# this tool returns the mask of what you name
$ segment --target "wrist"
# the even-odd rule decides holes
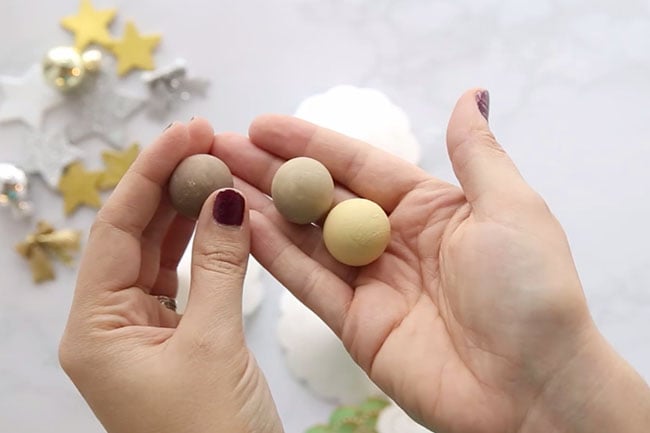
[[[544,386],[528,412],[518,433],[588,432],[592,433],[622,431],[629,433],[644,433],[650,431],[650,389],[647,384],[632,367],[613,350],[594,326],[581,348]]]

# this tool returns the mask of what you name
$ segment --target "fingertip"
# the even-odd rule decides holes
[[[222,226],[234,228],[242,227],[248,221],[248,207],[246,199],[244,195],[241,191],[234,188],[225,188],[217,191],[213,200],[212,213],[213,218],[216,223]]]
[[[264,114],[254,119],[249,128],[249,136],[251,141],[255,144],[260,144],[266,148],[275,144],[288,140],[294,140],[307,141],[316,132],[317,126],[311,123],[292,116],[277,114]]]
[[[188,136],[187,133],[187,126],[181,122],[175,121],[168,125],[168,126],[154,143],[155,144],[160,141],[165,142],[174,142],[176,143],[181,141]]]
[[[192,142],[197,144],[200,148],[209,148],[214,140],[214,131],[211,123],[207,120],[200,117],[193,117],[187,126],[190,138]]]
[[[456,146],[464,141],[474,132],[478,130],[489,130],[487,119],[489,112],[489,93],[486,89],[480,88],[474,88],[467,91],[460,97],[455,106],[449,121],[447,132],[447,143],[450,154]]]
[[[197,220],[197,224],[204,230],[226,229],[239,231],[243,228],[247,228],[249,220],[249,208],[248,201],[242,191],[234,187],[225,187],[212,192],[204,202]]]
[[[245,270],[247,258],[250,248],[249,219],[247,202],[242,193],[234,188],[222,188],[212,193],[205,202],[199,216],[193,247],[193,255],[195,263],[203,270],[215,270],[223,278],[237,277]],[[235,272],[232,276],[227,276],[223,273],[229,269]],[[226,266],[222,266],[224,261]]]
[[[251,138],[261,133],[266,130],[277,121],[280,116],[276,114],[269,113],[265,113],[254,118],[249,127],[248,133]]]
[[[478,212],[493,216],[502,214],[510,205],[519,205],[524,201],[531,191],[512,160],[496,139],[489,126],[487,119],[489,112],[489,93],[483,88],[473,88],[464,93],[458,101],[450,119],[447,134],[448,153],[455,173],[468,200]]]

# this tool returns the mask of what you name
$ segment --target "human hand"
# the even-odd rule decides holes
[[[487,120],[478,108],[487,109],[486,93],[474,89],[460,99],[451,118],[447,138],[449,155],[462,189],[434,178],[415,166],[361,142],[291,117],[265,115],[251,124],[250,139],[234,134],[216,135],[214,152],[232,169],[251,204],[252,250],[258,261],[331,327],[357,362],[381,388],[416,419],[437,432],[604,431],[644,415],[617,414],[613,408],[614,395],[607,397],[602,377],[609,374],[647,399],[647,387],[605,343],[591,320],[565,234],[541,198],[527,184],[489,130]],[[388,249],[377,261],[363,268],[351,268],[336,262],[325,249],[319,226],[296,226],[283,220],[268,198],[274,173],[285,160],[299,156],[313,157],[327,166],[337,183],[335,202],[358,195],[379,203],[390,217],[392,233]]]
[[[214,132],[205,120],[195,119],[187,125],[174,124],[153,144],[142,152],[97,216],[92,228],[80,269],[69,321],[60,345],[60,363],[109,433],[282,432],[282,428],[264,378],[244,341],[241,311],[242,286],[248,257],[250,237],[248,211],[243,196],[232,190],[221,190],[207,199],[198,220],[193,252],[191,291],[187,308],[183,317],[161,304],[157,296],[175,298],[177,286],[176,267],[196,223],[177,214],[170,205],[165,185],[177,164],[191,154],[211,152]]]

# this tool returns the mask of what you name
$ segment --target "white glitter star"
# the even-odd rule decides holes
[[[73,144],[91,136],[97,136],[118,149],[123,149],[132,143],[125,139],[125,128],[126,120],[141,108],[145,102],[141,99],[120,94],[115,91],[114,80],[106,74],[100,73],[96,80],[87,84],[71,97],[76,99],[75,104],[79,109],[77,120],[67,126],[66,130],[68,137]]]
[[[177,59],[174,63],[168,66],[152,72],[146,72],[142,74],[142,79],[148,86],[152,95],[148,103],[148,110],[152,115],[162,118],[169,114],[178,105],[189,102],[193,98],[198,96],[205,97],[209,86],[209,81],[204,79],[187,77],[187,73],[186,62],[182,59]]]
[[[54,189],[58,188],[59,180],[65,167],[72,162],[80,158],[84,154],[81,150],[71,145],[62,132],[57,132],[49,134],[33,133],[29,135],[25,141],[25,146],[28,155],[22,167],[28,173],[39,173],[48,185]]]
[[[0,91],[2,95],[0,101],[0,122],[21,121],[36,129],[40,127],[44,112],[63,102],[63,96],[45,82],[40,65],[36,64],[31,67],[24,76],[18,78],[12,77],[0,77]]]

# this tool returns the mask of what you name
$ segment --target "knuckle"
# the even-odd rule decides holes
[[[486,152],[496,157],[501,157],[508,158],[506,152],[498,142],[492,132],[486,129],[474,129],[458,142],[458,144],[451,149],[450,156],[453,161],[459,166],[463,168],[480,155],[484,156]]]
[[[79,350],[64,336],[59,345],[58,352],[58,358],[60,366],[67,375],[72,378],[76,377],[80,369],[84,363],[82,357],[83,352]]]
[[[213,273],[227,275],[238,274],[242,273],[247,261],[247,256],[243,254],[238,247],[229,245],[220,245],[219,248],[213,250],[199,249],[195,257],[195,265],[204,270]]]
[[[468,140],[472,143],[473,146],[481,146],[490,150],[498,155],[506,156],[506,153],[502,146],[499,144],[494,135],[490,130],[484,129],[476,130],[470,136]]]
[[[62,368],[66,374],[70,375],[74,368],[74,359],[73,352],[69,349],[67,344],[63,341],[59,344],[58,353],[58,357],[59,363]]]
[[[527,192],[522,195],[521,199],[523,203],[530,209],[536,212],[546,212],[550,213],[550,209],[547,203],[541,195],[535,191],[530,188]]]
[[[89,230],[89,235],[90,237],[98,235],[102,233],[108,226],[108,225],[104,219],[99,215],[97,215],[91,226]]]
[[[325,271],[321,268],[316,268],[314,271],[309,273],[306,280],[305,285],[305,289],[307,294],[311,293],[312,291],[316,291],[321,290],[324,285],[325,275]]]

